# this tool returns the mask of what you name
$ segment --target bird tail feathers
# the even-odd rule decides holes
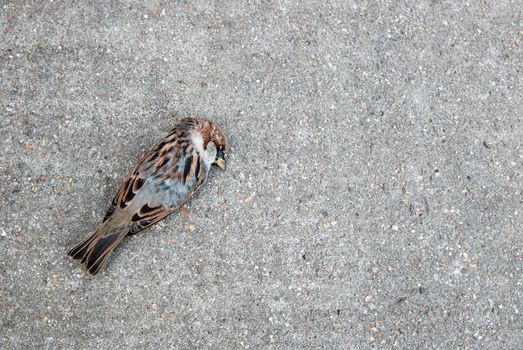
[[[68,255],[74,259],[79,259],[85,266],[88,272],[92,275],[96,275],[106,263],[109,257],[114,250],[121,242],[129,232],[129,226],[112,227],[110,220],[108,220],[101,225],[99,229],[86,239],[78,244],[69,251]]]

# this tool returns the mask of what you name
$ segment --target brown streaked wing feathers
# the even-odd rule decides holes
[[[169,207],[162,205],[155,207],[150,207],[147,203],[141,207],[139,211],[132,216],[131,220],[133,223],[129,232],[129,235],[134,234],[156,223],[164,218],[175,210],[175,207]],[[180,181],[184,182],[192,176],[196,176],[197,178],[195,190],[197,190],[203,183],[205,179],[201,174],[201,159],[197,151],[193,151],[192,155],[188,156],[185,160],[184,168],[179,170],[176,174]]]
[[[118,193],[113,199],[109,208],[108,209],[102,222],[108,221],[106,220],[115,212],[117,204],[116,200],[117,202]]]
[[[129,231],[129,235],[134,234],[154,224],[161,220],[167,216],[176,209],[162,205],[155,207],[150,207],[146,203],[138,212],[134,214],[131,220],[133,223]]]
[[[136,171],[125,179],[117,194],[113,199],[111,204],[104,217],[103,222],[105,222],[115,211],[118,206],[121,209],[125,209],[142,187],[146,180],[138,175]]]
[[[170,178],[177,177],[183,184],[192,176],[197,176],[197,188],[200,187],[204,180],[201,176],[201,159],[188,140],[182,137],[185,128],[195,121],[188,117],[181,126],[172,130],[170,134],[150,152],[142,154],[139,162],[129,177],[125,179],[117,194],[114,198],[104,218],[104,222],[114,213],[117,207],[122,209],[126,208],[147,180],[140,176],[142,168],[159,168],[169,163],[173,165],[178,164],[179,154],[179,150],[184,149],[190,155],[186,158],[182,168],[175,169],[175,172],[170,174]],[[143,229],[152,225],[171,213],[175,208],[164,206],[157,207],[150,209],[146,203],[132,218],[133,224],[131,227],[130,234],[135,233]]]

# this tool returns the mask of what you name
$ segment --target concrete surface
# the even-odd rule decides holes
[[[263,1],[259,2],[153,1],[143,3],[35,1],[3,1],[0,7],[1,188],[0,197],[1,349],[141,349],[145,348],[284,349],[521,349],[523,342],[523,226],[522,3],[518,1],[413,1],[407,2],[339,1]],[[200,115],[222,124],[231,142],[227,172],[214,172],[206,188],[180,212],[122,245],[101,275],[91,279],[65,255],[68,248],[97,227],[119,183],[136,162],[140,151],[152,146],[180,117]]]

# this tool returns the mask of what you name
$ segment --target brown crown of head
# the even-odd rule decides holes
[[[224,151],[226,150],[227,143],[225,135],[221,129],[213,122],[206,119],[200,118],[186,118],[181,121],[181,123],[186,124],[193,124],[195,128],[199,130],[202,136],[204,143],[204,148],[207,148],[207,144],[210,142],[213,142],[219,150]]]
[[[208,127],[202,132],[202,136],[204,139],[204,143],[213,142],[219,150],[224,151],[226,150],[226,138],[222,130],[213,122],[209,122]]]

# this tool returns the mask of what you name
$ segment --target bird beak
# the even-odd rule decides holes
[[[225,170],[226,168],[226,164],[224,158],[220,157],[217,157],[215,163],[220,169]]]
[[[226,169],[225,156],[225,155],[222,149],[220,149],[217,151],[215,163],[220,169],[224,170]]]

